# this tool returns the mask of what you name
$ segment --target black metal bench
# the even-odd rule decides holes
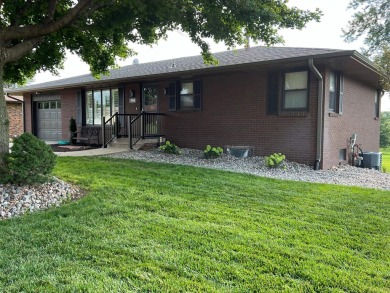
[[[83,127],[81,131],[79,132],[77,132],[77,141],[78,143],[91,145],[92,143],[99,144],[99,135],[100,129],[97,128]]]

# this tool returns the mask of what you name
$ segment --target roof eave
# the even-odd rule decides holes
[[[245,63],[228,65],[219,67],[219,66],[203,68],[178,71],[173,72],[134,76],[103,80],[96,80],[65,85],[66,84],[43,87],[37,87],[31,86],[31,88],[14,89],[7,92],[9,94],[29,93],[39,91],[56,91],[66,89],[78,88],[92,86],[103,83],[118,83],[149,78],[167,78],[184,74],[189,75],[196,75],[200,73],[209,73],[226,71],[230,71],[236,69],[243,69],[276,64],[281,62],[286,63],[290,63],[308,60],[309,58],[313,58],[314,60],[327,59],[337,57],[349,57],[360,63],[372,71],[379,75],[381,74],[380,70],[369,60],[361,54],[354,50],[346,50],[344,51],[334,52],[322,54],[318,54],[294,57],[279,59]]]

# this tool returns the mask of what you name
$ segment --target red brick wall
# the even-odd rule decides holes
[[[61,111],[62,135],[62,139],[66,140],[69,139],[69,125],[71,117],[77,119],[77,90],[65,90],[60,93],[61,99]],[[80,121],[76,121],[79,126]]]
[[[239,146],[245,145],[254,147],[255,154],[264,156],[277,152],[283,152],[288,159],[312,165],[315,159],[316,123],[317,101],[317,82],[311,74],[311,83],[308,115],[304,117],[278,116],[267,115],[267,72],[247,72],[241,73],[209,76],[202,78],[203,86],[202,111],[186,111],[168,112],[168,97],[160,95],[160,111],[167,113],[163,127],[168,139],[182,147],[191,147],[203,150],[207,144],[218,146],[234,145]],[[169,85],[163,84],[161,88]]]
[[[362,145],[363,151],[379,151],[379,142],[380,120],[375,118],[375,107],[374,103],[375,89],[364,85],[354,80],[347,76],[344,76],[344,89],[343,112],[342,116],[330,117],[328,112],[329,98],[329,71],[327,71],[325,78],[325,92],[324,107],[325,111],[324,120],[324,137],[323,160],[323,168],[326,169],[339,165],[339,153],[340,149],[348,149],[349,139],[353,133],[357,133],[357,143]]]
[[[18,136],[23,133],[23,112],[22,103],[8,102],[7,103],[7,110],[10,123],[9,126],[9,133],[10,137],[14,137]]]

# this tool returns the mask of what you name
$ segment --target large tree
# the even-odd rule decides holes
[[[351,42],[361,37],[364,37],[364,43],[366,47],[363,53],[384,69],[384,74],[382,80],[382,85],[385,90],[390,91],[390,8],[390,0],[351,0],[349,4],[349,8],[355,10],[351,21],[349,21],[348,26],[344,31],[344,37],[347,42]]]
[[[8,151],[8,122],[2,82],[19,83],[31,77],[38,71],[47,70],[54,72],[63,65],[66,49],[80,56],[82,60],[89,64],[92,74],[106,73],[108,68],[115,65],[116,57],[126,58],[134,52],[126,45],[133,43],[153,44],[159,39],[166,36],[166,32],[172,30],[180,30],[188,33],[192,41],[199,45],[206,61],[215,62],[209,52],[209,46],[203,39],[210,38],[216,41],[222,41],[229,46],[245,43],[247,37],[262,41],[268,45],[283,42],[277,31],[282,28],[302,28],[311,20],[319,20],[320,11],[311,12],[288,6],[286,0],[116,0],[0,0],[0,155]]]

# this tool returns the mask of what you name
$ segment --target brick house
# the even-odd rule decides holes
[[[10,138],[14,138],[14,137],[18,136],[24,132],[23,123],[23,104],[22,97],[18,96],[19,97],[10,97],[6,96],[5,99],[6,99],[6,103],[9,121],[10,121],[9,128],[9,134]]]
[[[19,89],[14,93],[22,93],[26,104],[26,130],[45,140],[68,139],[69,117],[75,117],[80,128],[96,128],[100,130],[101,143],[105,143],[118,134],[127,137],[163,135],[181,147],[203,149],[208,144],[219,146],[251,146],[255,155],[268,155],[275,152],[284,153],[288,159],[326,169],[346,161],[349,142],[352,134],[357,134],[357,141],[365,151],[379,151],[379,118],[381,89],[378,70],[370,61],[356,51],[327,49],[272,47],[259,46],[246,49],[216,53],[215,57],[220,61],[218,66],[204,64],[201,56],[188,57],[142,64],[135,64],[110,71],[110,75],[98,79],[85,75],[39,84]],[[103,116],[107,122],[112,128],[102,128]]]

